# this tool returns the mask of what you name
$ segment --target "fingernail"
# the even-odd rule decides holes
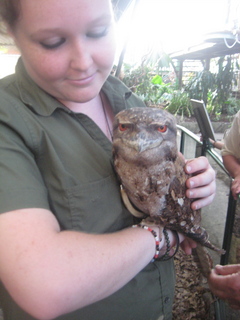
[[[191,188],[194,187],[194,183],[195,185],[194,181],[190,180],[189,179],[189,183]]]
[[[186,168],[187,172],[189,172],[190,174],[191,170],[191,166],[187,165]]]

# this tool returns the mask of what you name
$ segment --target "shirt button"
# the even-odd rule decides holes
[[[170,302],[170,298],[168,297],[167,296],[164,300],[164,303],[167,304]]]

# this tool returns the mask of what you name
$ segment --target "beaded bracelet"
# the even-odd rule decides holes
[[[163,233],[165,237],[166,245],[166,250],[165,254],[161,257],[159,257],[160,250],[159,246],[161,241],[162,241],[162,238],[159,239],[156,232],[152,229],[149,227],[148,227],[145,225],[137,224],[139,225],[134,225],[131,227],[135,228],[137,227],[150,231],[154,237],[155,238],[156,246],[155,254],[151,262],[158,261],[165,261],[169,260],[175,256],[178,251],[180,242],[178,233],[174,230],[172,230],[173,234],[175,234],[176,238],[176,243],[175,250],[173,254],[174,255],[169,256],[169,253],[171,249],[170,245],[170,241],[168,233],[166,229],[164,227],[163,232]]]
[[[178,232],[174,230],[172,232],[175,234],[176,238],[175,252],[174,253],[171,257],[174,257],[178,251],[179,249],[180,242]]]
[[[160,242],[161,241],[163,240],[158,238],[160,237],[158,237],[156,232],[152,229],[149,227],[148,227],[145,225],[137,224],[139,225],[134,225],[131,227],[135,228],[137,227],[150,231],[154,237],[156,245],[155,253],[153,259],[150,261],[153,262],[159,257],[160,250],[159,246]]]
[[[163,233],[165,237],[166,245],[166,250],[165,254],[157,259],[155,260],[160,261],[166,261],[172,259],[176,254],[178,252],[179,246],[180,240],[179,242],[179,237],[178,233],[174,230],[172,230],[173,234],[175,234],[176,238],[176,243],[175,250],[173,254],[174,255],[169,256],[169,253],[171,249],[170,246],[170,242],[167,230],[165,229],[163,229]]]

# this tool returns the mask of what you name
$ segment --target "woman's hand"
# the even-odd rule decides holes
[[[179,241],[179,243],[183,251],[188,255],[192,254],[192,249],[195,248],[196,248],[197,244],[195,241],[185,236],[181,233],[178,233]],[[167,229],[168,234],[170,241],[170,245],[172,249],[171,248],[170,256],[174,254],[175,250],[173,247],[176,246],[176,239],[177,241],[175,234],[171,230]]]
[[[208,159],[202,156],[201,157],[186,161],[185,169],[186,173],[194,175],[187,180],[186,184],[188,188],[186,194],[188,198],[195,198],[198,199],[194,201],[191,206],[193,210],[199,209],[210,204],[213,200],[216,192],[215,172],[209,163]]]
[[[209,286],[212,292],[217,296],[222,299],[227,301],[232,309],[240,309],[240,264],[235,265],[225,265],[227,266],[216,265],[215,269],[213,269],[210,275],[208,280]]]
[[[182,249],[185,253],[185,254],[190,255],[192,254],[192,249],[196,248],[197,247],[197,243],[194,240],[184,236],[184,235],[179,233],[180,245]]]

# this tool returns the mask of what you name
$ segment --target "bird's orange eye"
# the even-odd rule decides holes
[[[158,131],[162,133],[166,132],[167,130],[167,125],[161,125],[163,126],[158,126]]]
[[[129,127],[125,124],[119,124],[119,130],[122,131],[126,131],[128,128]]]

